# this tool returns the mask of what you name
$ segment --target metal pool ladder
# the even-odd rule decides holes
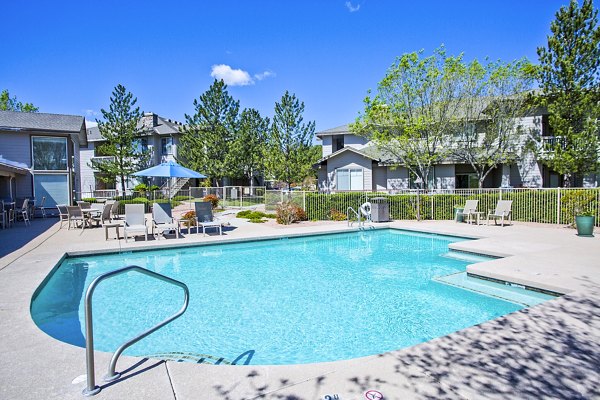
[[[104,378],[105,382],[110,382],[119,379],[121,375],[115,371],[117,360],[125,349],[179,317],[186,311],[189,303],[189,290],[186,284],[163,275],[146,269],[139,266],[132,265],[111,271],[96,277],[88,287],[85,298],[85,320],[86,342],[86,356],[87,386],[83,391],[83,396],[93,396],[101,391],[101,387],[97,386],[95,382],[94,355],[93,330],[92,299],[94,291],[100,282],[115,276],[132,271],[138,272],[174,285],[181,287],[184,292],[184,303],[181,309],[175,314],[149,329],[124,343],[117,349],[113,355],[109,366],[108,373]]]
[[[356,211],[353,207],[349,206],[347,209],[347,216],[348,226],[352,226],[354,222],[355,221],[350,219],[351,213],[352,211],[353,216],[355,216],[358,223],[358,224],[359,229],[364,223],[362,220],[361,215],[360,213]]]

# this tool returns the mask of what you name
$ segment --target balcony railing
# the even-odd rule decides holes
[[[566,146],[566,139],[561,136],[541,136],[541,149],[543,153],[552,152],[556,147],[558,145],[564,149]]]
[[[97,170],[99,165],[106,162],[114,162],[116,157],[112,156],[100,156],[96,157],[91,157],[90,162],[92,169]]]

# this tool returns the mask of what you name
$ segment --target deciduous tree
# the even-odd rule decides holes
[[[0,110],[6,111],[29,112],[35,112],[39,111],[39,108],[34,106],[32,103],[23,103],[17,100],[16,96],[11,97],[8,90],[4,89],[0,94]]]

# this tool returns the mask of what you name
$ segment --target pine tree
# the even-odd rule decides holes
[[[103,120],[97,120],[99,131],[105,142],[99,146],[98,153],[107,156],[112,156],[115,160],[102,162],[93,166],[99,170],[101,179],[107,182],[114,182],[119,176],[122,189],[126,190],[126,179],[148,160],[148,154],[139,148],[138,138],[142,133],[138,126],[142,113],[139,108],[135,106],[138,100],[120,84],[113,89],[109,110],[101,109]]]
[[[286,91],[280,102],[276,102],[273,120],[269,135],[266,157],[268,173],[275,179],[286,183],[290,190],[292,182],[300,182],[313,173],[312,166],[318,159],[311,147],[312,139],[314,135],[315,127],[314,121],[303,123],[304,103],[299,101],[296,96]]]
[[[254,185],[254,178],[256,174],[264,171],[264,164],[265,148],[270,122],[269,117],[262,118],[259,112],[254,109],[244,109],[241,114],[238,127],[228,155],[228,163],[233,166],[239,173],[235,175],[240,175],[248,179],[251,187]]]
[[[222,178],[235,174],[235,166],[231,164],[231,159],[228,155],[238,123],[239,102],[229,95],[226,84],[221,80],[215,80],[208,90],[201,95],[199,99],[194,100],[195,114],[191,115],[185,115],[186,125],[182,130],[179,155],[186,166],[202,173],[213,179],[216,185],[220,185]]]
[[[584,0],[580,8],[576,0],[571,0],[569,6],[562,7],[556,14],[556,18],[551,24],[551,34],[547,39],[547,47],[541,47],[537,49],[540,63],[538,72],[542,92],[539,101],[549,111],[549,123],[554,135],[559,138],[552,147],[550,156],[545,159],[546,164],[564,177],[564,186],[570,186],[573,182],[573,176],[596,172],[599,166],[599,153],[600,87],[600,29],[598,25],[598,11],[594,9],[592,0]]]

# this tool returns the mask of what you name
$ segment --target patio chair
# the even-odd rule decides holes
[[[103,206],[102,204],[101,213],[98,215],[92,215],[90,219],[91,222],[95,222],[96,226],[100,226],[100,224],[104,225],[106,221],[111,222],[111,216],[110,218],[111,209],[111,205],[104,204]]]
[[[91,204],[90,202],[82,201],[77,201],[77,205],[82,209],[87,209],[91,208]]]
[[[112,207],[111,208],[111,215],[112,219],[118,219],[120,218],[119,213],[119,208],[120,202],[115,200],[111,200],[113,201],[107,201],[107,203],[111,203]]]
[[[508,219],[509,225],[512,225],[512,214],[511,210],[512,204],[512,200],[499,200],[496,207],[495,211],[489,210],[487,218],[487,225],[489,225],[490,218],[494,219],[495,226],[497,223],[497,219],[501,219],[501,225],[504,226],[505,219]]]
[[[21,208],[18,208],[14,211],[17,213],[17,217],[20,214],[26,226],[31,224],[30,220],[29,219],[29,198],[24,199],[24,200]]]
[[[66,206],[67,210],[68,218],[68,229],[70,229],[72,222],[77,227],[77,223],[81,223],[81,229],[83,230],[85,226],[86,222],[86,220],[80,207],[78,206]]]
[[[477,211],[478,201],[480,200],[466,200],[466,202],[462,212],[457,212],[455,218],[455,219],[458,223],[458,216],[461,215],[467,218],[467,223],[472,223],[472,218],[474,215],[477,219],[477,223],[479,223],[479,214]]]
[[[60,224],[59,229],[63,228],[62,227],[63,221],[67,221],[67,223],[69,219],[68,216],[68,212],[67,205],[63,204],[59,204],[61,205],[57,205],[57,207],[59,214],[59,218]]]
[[[44,206],[46,198],[44,195],[40,204],[34,207],[34,212],[38,210],[41,212],[42,216],[42,218],[46,218],[46,211]]]
[[[148,239],[146,222],[144,214],[144,204],[125,204],[125,219],[124,232],[125,240],[127,243],[129,235],[133,236],[143,233],[146,241]]]
[[[214,218],[211,202],[195,202],[194,205],[195,209],[197,229],[197,233],[200,226],[202,226],[203,234],[206,235],[206,228],[214,228],[219,230],[219,234],[222,235],[222,224],[219,220]]]
[[[167,231],[176,231],[176,237],[179,238],[179,233],[178,224],[172,216],[171,204],[167,203],[154,203],[152,207],[152,235],[155,235],[155,231],[158,238]]]

